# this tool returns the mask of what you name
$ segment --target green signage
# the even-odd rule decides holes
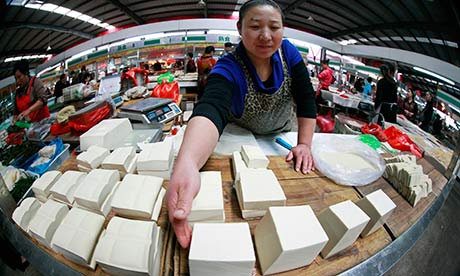
[[[90,59],[91,59],[105,55],[109,54],[108,53],[108,50],[107,49],[103,49],[105,50],[101,50],[90,54],[88,54],[87,58]]]
[[[182,37],[182,41],[206,41],[206,36],[191,36],[185,37],[186,36]]]
[[[155,45],[160,44],[160,39],[154,39],[152,40],[148,40],[144,41],[144,46]]]

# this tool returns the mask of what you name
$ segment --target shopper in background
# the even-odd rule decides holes
[[[190,52],[186,55],[188,56],[188,60],[186,66],[186,73],[193,73],[197,70],[195,62],[193,58],[193,53]]]
[[[377,82],[377,86],[375,102],[375,110],[381,113],[384,117],[385,121],[393,123],[396,123],[396,115],[398,110],[398,106],[397,101],[398,101],[397,92],[397,87],[396,82],[393,76],[394,74],[394,69],[391,65],[387,64],[383,64],[380,69],[383,77]]]
[[[78,78],[75,72],[75,71],[72,70],[70,73],[70,75],[69,84],[72,85],[79,83]]]
[[[79,83],[89,83],[90,79],[90,75],[87,70],[85,66],[82,66],[80,72],[78,76]]]
[[[359,93],[363,93],[365,84],[363,78],[357,78],[356,82],[354,83],[354,87],[358,94]]]
[[[191,228],[187,220],[193,200],[200,188],[200,178],[199,171],[212,153],[226,124],[230,120],[258,134],[278,133],[291,130],[294,102],[297,106],[298,142],[287,155],[286,161],[295,160],[294,170],[309,173],[314,167],[310,149],[316,121],[316,113],[313,89],[305,66],[299,51],[287,40],[283,40],[283,17],[281,9],[273,0],[249,0],[240,7],[237,28],[241,36],[241,41],[234,51],[220,59],[209,76],[203,96],[196,106],[187,127],[168,188],[167,197],[167,204],[169,216],[178,240],[182,247],[188,247],[191,237]]]
[[[47,99],[46,95],[47,91],[40,79],[30,76],[29,71],[29,63],[25,60],[19,60],[14,66],[13,71],[16,81],[16,90],[14,114],[12,123],[14,123],[18,120],[26,120],[32,122],[39,121],[50,116],[50,114],[47,105]]]
[[[406,97],[403,101],[402,106],[402,114],[410,121],[416,124],[416,120],[418,112],[418,107],[415,101],[415,95],[412,89],[408,89],[408,91],[406,95]]]
[[[207,46],[203,55],[199,58],[197,62],[198,74],[198,97],[199,99],[203,95],[208,76],[216,63],[216,61],[213,57],[215,50],[214,46]]]
[[[433,116],[433,102],[432,95],[430,92],[426,92],[425,97],[426,104],[424,108],[420,113],[419,126],[421,129],[427,132],[429,131],[429,127]]]
[[[321,70],[322,70],[318,75],[319,84],[316,93],[316,101],[317,107],[318,109],[319,105],[324,103],[324,101],[322,98],[321,94],[321,90],[329,90],[329,86],[335,81],[334,74],[333,76],[334,72],[329,66],[329,60],[323,60],[319,63],[321,63]]]
[[[56,82],[54,92],[54,96],[57,98],[62,96],[63,94],[63,89],[69,86],[71,86],[70,85],[66,78],[66,74],[61,74],[59,80]]]
[[[157,59],[156,61],[153,65],[154,72],[155,71],[161,71],[162,69],[162,65]]]
[[[231,53],[233,49],[233,44],[230,42],[226,42],[224,45],[224,52],[222,56],[228,53]]]
[[[371,82],[372,84],[372,79],[371,77],[367,77],[367,79],[365,81],[364,86],[363,95],[365,99],[371,99],[372,95],[372,89]]]

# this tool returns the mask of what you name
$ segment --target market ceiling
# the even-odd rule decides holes
[[[234,11],[238,10],[244,0],[188,0],[183,1],[169,0],[144,1],[134,0],[107,0],[93,1],[79,0],[59,1],[47,1],[7,0],[0,2],[0,45],[0,80],[11,75],[13,62],[3,62],[7,58],[27,55],[56,54],[80,43],[102,34],[107,31],[106,25],[122,28],[166,20],[181,18],[230,18]],[[430,56],[460,67],[460,1],[451,0],[297,0],[276,1],[283,10],[286,18],[286,26],[315,34],[339,42],[345,42],[357,45],[371,45],[402,49]],[[436,83],[429,80],[429,76],[417,73],[408,66],[400,65],[401,72],[421,90],[436,90]],[[96,19],[92,24],[64,14],[66,9],[73,10]],[[41,4],[52,4],[61,7],[61,14],[48,10]],[[460,90],[447,86],[443,89],[460,98]],[[32,68],[42,63],[44,59],[32,60]]]

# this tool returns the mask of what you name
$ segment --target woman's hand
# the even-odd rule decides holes
[[[190,244],[191,239],[192,229],[187,220],[188,215],[190,214],[193,200],[200,188],[200,175],[198,169],[191,166],[183,168],[175,168],[175,171],[170,180],[166,196],[166,202],[168,210],[169,219],[174,229],[178,241],[183,248],[187,248]]]
[[[303,174],[306,174],[313,170],[315,170],[314,165],[313,156],[312,158],[311,150],[309,146],[305,144],[298,144],[297,146],[293,147],[286,157],[286,161],[288,162],[294,159],[295,164],[294,165],[295,171],[299,172],[301,170]]]
[[[29,109],[26,109],[26,110],[22,112],[17,116],[17,120],[22,120],[28,117],[31,112]]]

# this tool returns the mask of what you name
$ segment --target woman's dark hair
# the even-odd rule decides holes
[[[393,83],[395,83],[395,81],[393,75],[395,71],[393,66],[389,64],[382,64],[380,68],[382,74],[385,79]]]
[[[18,71],[25,75],[29,76],[29,63],[25,60],[20,60],[14,64],[13,71],[13,75]]]
[[[246,14],[248,10],[249,10],[254,7],[261,6],[270,6],[276,9],[280,14],[282,18],[282,22],[284,26],[284,16],[282,11],[280,7],[275,1],[269,0],[248,0],[240,7],[239,11],[239,15],[238,24],[242,24],[242,20]]]
[[[205,52],[203,53],[207,54],[211,54],[210,53],[215,51],[215,50],[214,46],[208,46],[205,48]]]
[[[189,52],[187,54],[189,58],[193,58],[193,53]]]
[[[321,60],[320,63],[323,64],[329,65],[329,59],[324,59],[326,60]]]

